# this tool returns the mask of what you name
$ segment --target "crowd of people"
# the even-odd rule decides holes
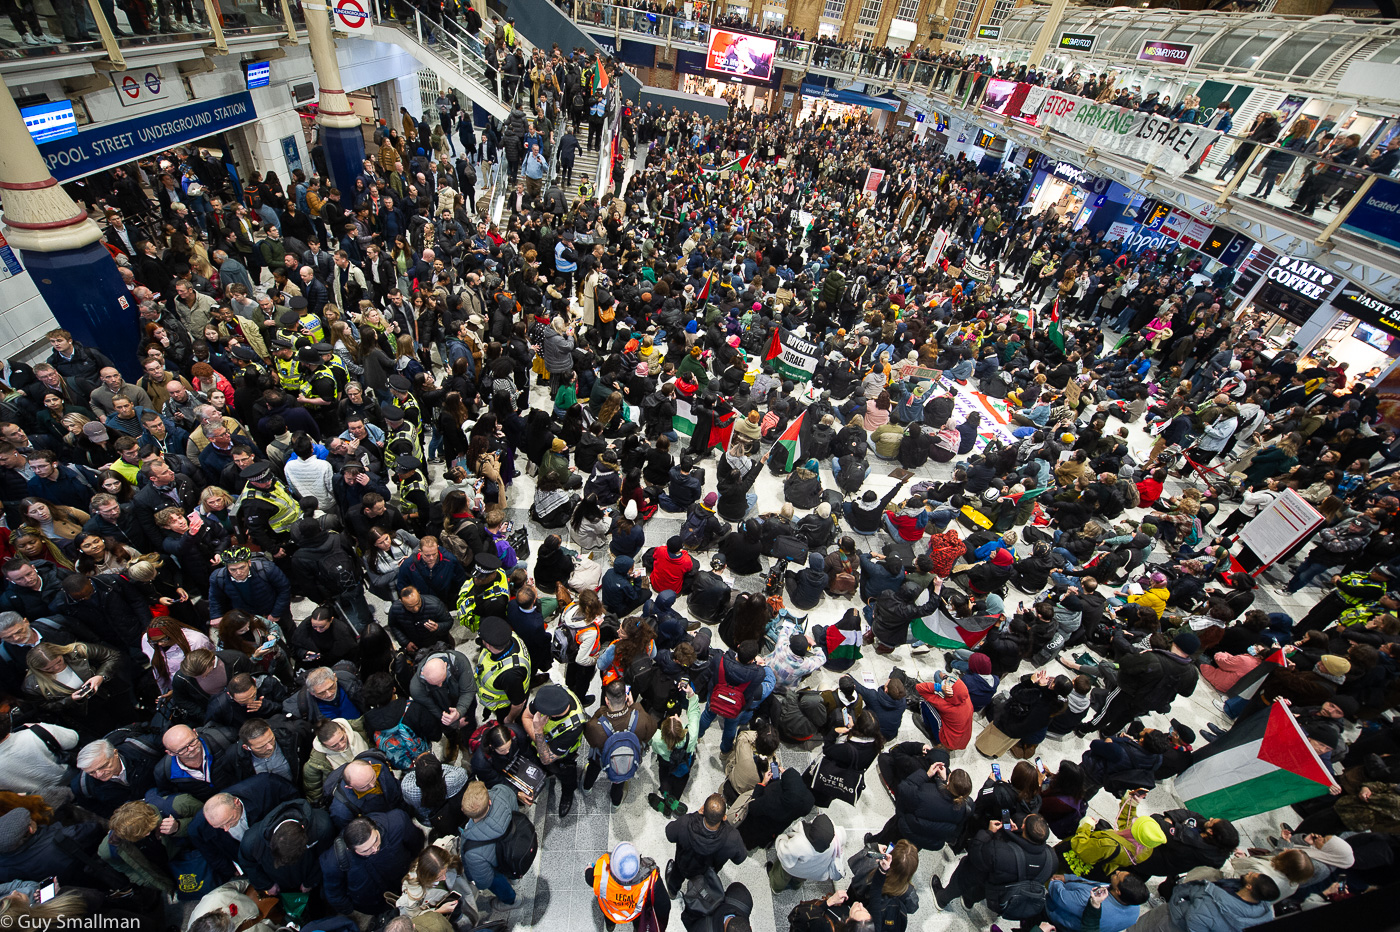
[[[1129,254],[1097,232],[1023,209],[1027,179],[1013,169],[989,175],[929,142],[821,119],[796,124],[736,107],[725,120],[629,109],[622,131],[640,159],[615,200],[524,204],[500,232],[459,201],[473,234],[434,237],[437,199],[416,197],[401,235],[359,215],[393,210],[398,161],[368,158],[348,215],[340,200],[267,185],[192,222],[165,191],[201,154],[172,151],[152,193],[170,230],[149,234],[115,202],[96,199],[141,317],[140,359],[115,359],[54,329],[45,362],[4,364],[0,472],[6,521],[0,599],[0,832],[1,916],[123,915],[159,930],[177,900],[189,932],[260,928],[468,930],[509,911],[536,862],[541,809],[568,817],[584,793],[664,822],[668,851],[610,845],[582,876],[607,922],[666,929],[674,903],[685,929],[747,932],[754,881],[729,865],[764,864],[773,892],[813,885],[786,919],[794,930],[903,930],[916,913],[960,907],[1041,929],[1228,931],[1361,894],[1386,881],[1396,850],[1396,639],[1395,432],[1380,422],[1375,389],[1329,361],[1269,350],[1254,316],[1236,314],[1229,267],[1210,276],[1175,254]],[[1296,805],[1303,820],[1247,845],[1232,821],[1181,807],[1146,813],[1144,800],[1235,727],[1247,727],[1286,701],[1337,790]],[[1256,607],[1259,558],[1231,535],[1289,488],[1325,515],[1289,585],[1330,589],[1301,619]],[[1230,490],[1170,489],[1172,458],[1186,448],[1237,476]],[[1221,714],[1197,734],[1184,710],[1208,689],[1221,691]],[[218,274],[158,257],[177,238],[218,262]],[[1083,756],[1046,768],[1038,747],[1092,735]],[[861,839],[849,816],[869,793],[886,821]],[[811,348],[809,370],[773,359],[775,335]],[[971,389],[1006,407],[1004,426],[959,405]],[[913,884],[921,859],[935,866],[931,902]],[[1100,790],[1117,800],[1112,821],[1089,814]],[[939,630],[960,632],[966,647],[942,654]],[[1131,433],[1146,424],[1158,435],[1147,452]],[[862,192],[869,168],[886,172],[876,192]]]

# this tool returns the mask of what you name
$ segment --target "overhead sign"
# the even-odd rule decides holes
[[[21,115],[27,129],[37,144],[75,136],[79,133],[76,114],[71,101],[65,99],[32,105],[21,109]]]
[[[245,91],[87,128],[73,136],[39,143],[38,147],[52,175],[61,182],[80,177],[134,160],[148,154],[186,143],[255,121],[257,117],[251,95]]]
[[[984,25],[978,27],[976,33],[976,38],[980,39],[995,40],[999,40],[1001,33],[1001,26],[997,25]]]
[[[122,106],[128,107],[169,98],[169,85],[164,81],[159,66],[149,66],[144,68],[120,72],[111,72],[110,77],[117,92],[118,99]]]
[[[0,233],[0,281],[20,274],[23,270],[12,249],[8,244],[2,233]]]
[[[333,9],[334,15],[333,24],[339,31],[350,33],[366,31],[370,23],[370,18],[366,9],[367,0],[335,0]]]
[[[1284,289],[1316,302],[1324,299],[1340,280],[1335,273],[1301,258],[1280,256],[1267,271],[1265,275],[1265,279]]]
[[[1210,235],[1212,227],[1192,217],[1181,232],[1180,240],[1183,244],[1194,249],[1199,249]]]
[[[1085,98],[1054,92],[1047,94],[1037,116],[1039,125],[1091,146],[1152,164],[1157,171],[1178,177],[1199,160],[1220,135],[1217,131],[1193,124],[1176,122],[1167,117],[1097,102]]]
[[[1159,64],[1186,65],[1189,61],[1196,45],[1155,40],[1145,40],[1142,45],[1137,56],[1138,61],[1145,61]]]
[[[1341,228],[1400,247],[1400,185],[1394,181],[1377,179],[1363,199],[1348,215]]]
[[[1353,283],[1346,283],[1331,302],[1334,307],[1366,323],[1376,327],[1390,334],[1400,336],[1400,307],[1384,301],[1369,294]]]
[[[1086,53],[1092,51],[1096,40],[1096,35],[1065,32],[1060,34],[1057,45],[1059,49]]]
[[[246,85],[249,90],[270,85],[271,69],[271,61],[263,62],[253,62],[245,64],[246,72]]]

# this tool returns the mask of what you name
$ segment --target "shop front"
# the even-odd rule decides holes
[[[1028,205],[1030,214],[1037,215],[1050,208],[1058,217],[1069,222],[1076,231],[1088,223],[1096,208],[1103,205],[1112,183],[1110,179],[1095,176],[1069,163],[1038,156],[1032,164],[1032,181],[1023,204]]]
[[[1360,378],[1373,378],[1390,367],[1394,360],[1400,357],[1400,307],[1368,293],[1354,283],[1345,282],[1332,297],[1328,307],[1333,316],[1329,328],[1318,341],[1312,353],[1316,358],[1324,354],[1339,362],[1346,362],[1348,374]]]

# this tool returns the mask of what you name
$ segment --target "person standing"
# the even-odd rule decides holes
[[[749,856],[737,829],[726,821],[727,805],[722,794],[712,794],[706,800],[702,808],[670,821],[665,830],[667,840],[676,844],[675,857],[666,865],[665,884],[672,897],[679,895],[683,882],[691,878],[701,876],[711,869],[718,871],[726,862],[741,863]]]
[[[660,871],[651,859],[641,857],[634,846],[628,842],[621,842],[609,853],[602,854],[594,864],[585,870],[584,881],[592,888],[607,929],[611,932],[618,923],[638,922],[645,911],[651,909],[658,928],[665,928],[670,910],[669,897],[656,895]]]
[[[537,691],[522,718],[524,730],[533,743],[536,754],[549,775],[559,780],[561,792],[558,813],[561,819],[571,812],[578,784],[577,755],[583,741],[587,717],[577,696],[567,688],[554,684],[546,684]]]

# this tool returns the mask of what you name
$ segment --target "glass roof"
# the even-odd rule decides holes
[[[1197,12],[1120,7],[1105,9],[1080,7],[1066,10],[1057,31],[1093,34],[1100,37],[1093,52],[1083,57],[1087,62],[1134,62],[1143,41],[1150,39],[1192,44],[1196,47],[1189,66],[1180,75],[1186,78],[1207,71],[1279,81],[1322,90],[1334,87],[1352,60],[1400,63],[1400,20],[1364,19],[1335,16],[1305,17],[1258,13]],[[1001,45],[1030,49],[1049,10],[1038,5],[1014,9],[1003,22]]]

